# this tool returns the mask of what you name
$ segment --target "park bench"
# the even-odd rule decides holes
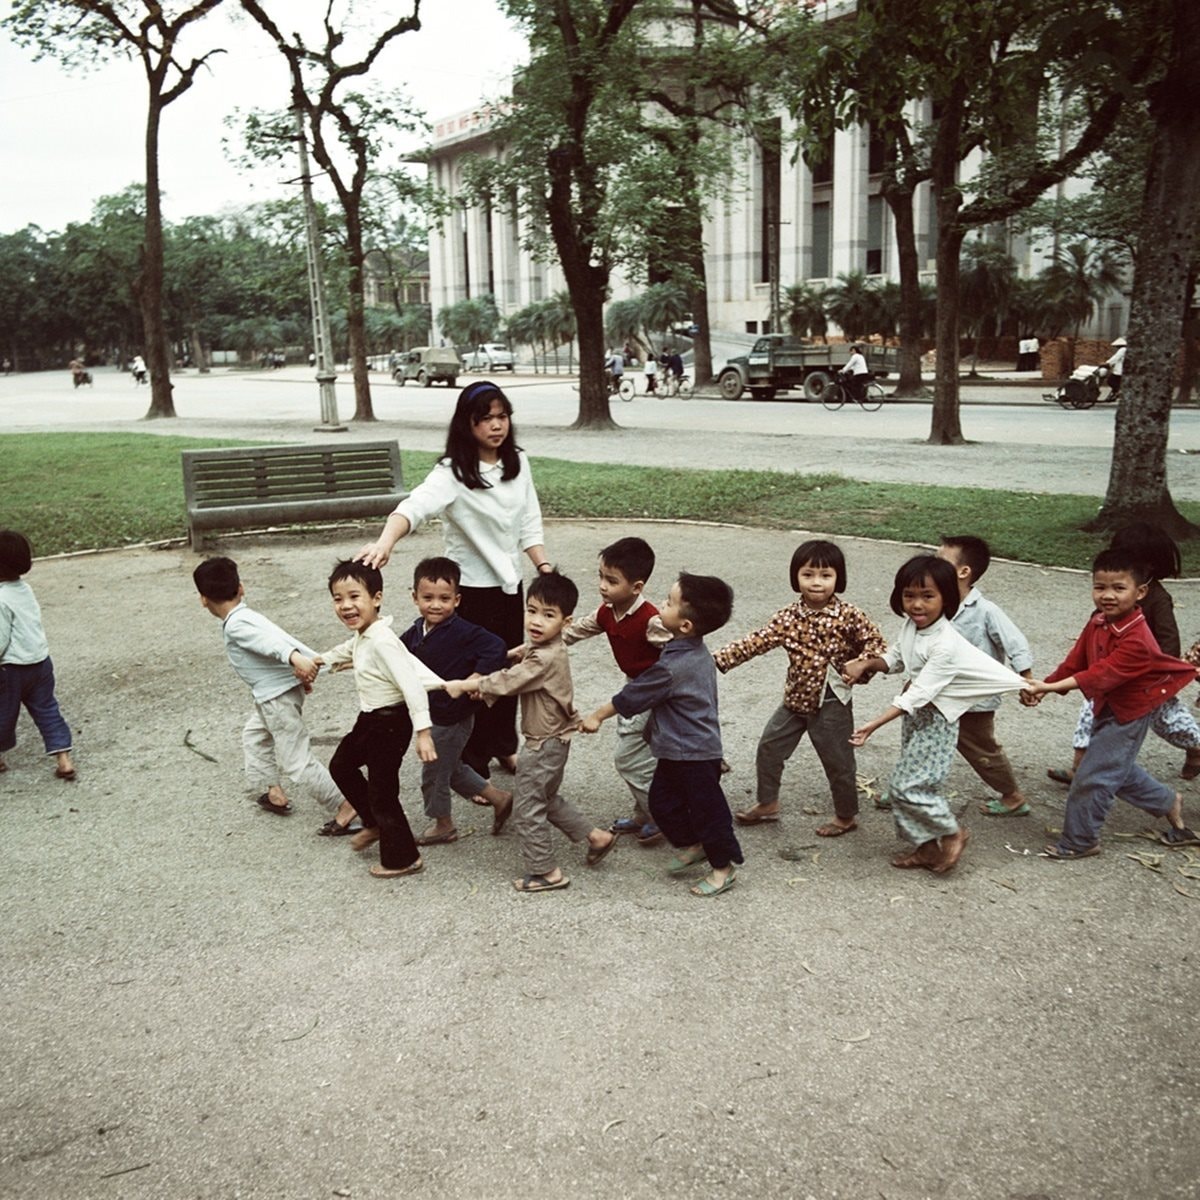
[[[189,537],[193,549],[202,550],[206,532],[278,524],[287,524],[383,516],[404,496],[399,445],[394,441],[314,445],[296,445],[181,451]]]

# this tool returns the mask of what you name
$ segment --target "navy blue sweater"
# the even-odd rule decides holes
[[[399,638],[412,654],[445,680],[465,678],[475,672],[487,674],[507,666],[507,648],[497,635],[454,614],[445,621],[435,626],[426,635],[423,617],[419,617]],[[433,723],[442,726],[455,724],[472,714],[474,702],[465,696],[453,699],[441,691],[429,692],[430,712]]]

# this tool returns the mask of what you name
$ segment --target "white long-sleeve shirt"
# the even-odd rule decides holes
[[[352,665],[361,708],[365,713],[403,703],[407,706],[415,733],[432,727],[426,691],[439,689],[444,681],[406,648],[392,628],[392,618],[388,616],[376,620],[363,631],[319,656],[329,668]]]
[[[0,582],[0,663],[16,665],[32,665],[42,662],[49,657],[49,646],[43,629],[40,608],[32,589],[22,579]]]
[[[439,461],[421,484],[397,506],[395,512],[404,516],[413,528],[434,517],[441,516],[446,554],[458,564],[462,573],[461,584],[470,587],[500,587],[506,594],[516,594],[522,578],[521,552],[544,542],[541,511],[527,455],[518,450],[521,466],[519,474],[511,480],[502,480],[503,465],[479,462],[480,477],[492,486],[471,490],[455,478],[447,460]]]
[[[942,617],[926,628],[920,629],[906,616],[898,638],[883,657],[890,673],[903,672],[910,681],[908,688],[891,702],[909,715],[927,704],[933,704],[949,722],[956,722],[961,715],[981,700],[1005,692],[1022,690],[1026,682],[1022,677],[968,642],[946,618]]]

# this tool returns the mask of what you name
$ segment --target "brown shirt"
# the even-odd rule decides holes
[[[520,699],[521,729],[528,746],[535,750],[548,738],[567,739],[576,729],[580,719],[573,702],[573,689],[568,653],[560,637],[555,641],[529,649],[521,662],[483,677],[478,688],[488,704],[501,696],[518,695]]]
[[[833,663],[838,669],[848,660],[864,655],[883,657],[888,645],[879,629],[861,610],[835,597],[822,609],[812,609],[798,601],[777,612],[765,626],[723,647],[713,655],[716,666],[723,672],[779,646],[786,648],[789,659],[783,702],[785,707],[799,713],[815,713],[824,698],[827,668]]]

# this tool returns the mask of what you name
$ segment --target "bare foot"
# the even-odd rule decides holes
[[[56,752],[56,769],[55,774],[57,778],[69,781],[76,779],[76,771],[69,752],[67,751]]]
[[[957,864],[970,838],[969,830],[965,826],[961,826],[955,834],[943,836],[941,840],[941,859],[930,868],[934,873],[943,874],[950,872]]]
[[[1172,806],[1165,815],[1168,822],[1173,828],[1177,829],[1184,828],[1185,824],[1183,818],[1183,799],[1182,794],[1177,792]]]
[[[348,826],[358,814],[349,801],[343,800],[336,813],[334,819],[338,825],[344,828]]]
[[[762,823],[777,822],[779,818],[779,805],[767,806],[757,803],[749,808],[735,812],[734,816],[738,823],[746,825],[752,825]]]
[[[815,831],[816,835],[822,837],[838,837],[858,828],[857,818],[851,818],[844,820],[835,816],[833,820],[817,827]]]

